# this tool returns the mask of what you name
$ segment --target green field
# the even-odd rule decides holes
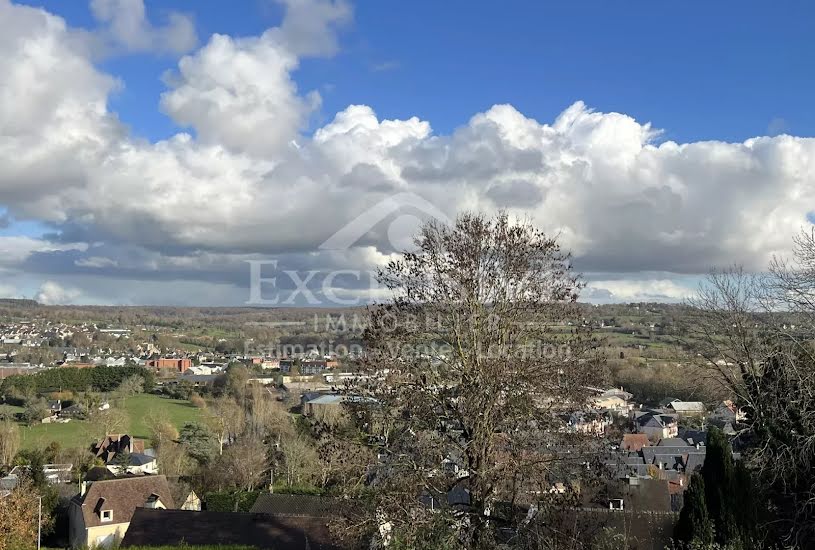
[[[190,405],[188,401],[171,399],[151,394],[142,394],[124,399],[121,403],[113,400],[112,406],[117,407],[121,406],[127,413],[129,417],[129,424],[126,431],[134,437],[148,439],[149,433],[144,420],[152,412],[163,414],[180,429],[186,422],[196,420],[200,414],[200,410]],[[47,446],[50,442],[55,441],[64,448],[89,445],[93,438],[87,422],[73,420],[64,424],[40,424],[30,427],[22,425],[20,429],[23,449]]]

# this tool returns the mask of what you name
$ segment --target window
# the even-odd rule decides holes
[[[101,512],[101,521],[104,522],[108,522],[112,521],[112,510],[104,510],[102,511]]]

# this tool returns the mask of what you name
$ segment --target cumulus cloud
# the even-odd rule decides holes
[[[35,300],[46,305],[53,305],[68,304],[72,303],[82,295],[80,290],[73,288],[66,288],[53,281],[44,282],[35,296]]]
[[[173,11],[168,12],[165,25],[154,25],[147,17],[143,0],[91,0],[90,7],[93,15],[103,26],[97,33],[98,37],[112,49],[121,49],[127,52],[151,52],[181,54],[189,51],[196,46],[198,40],[193,19],[189,15]]]
[[[382,120],[371,106],[351,105],[309,134],[306,129],[320,98],[316,92],[300,92],[291,75],[305,55],[329,55],[336,50],[336,29],[351,17],[347,3],[312,0],[287,0],[284,22],[256,37],[236,38],[215,34],[201,48],[182,58],[166,79],[168,88],[159,105],[178,125],[192,130],[155,143],[133,138],[107,106],[108,97],[121,83],[100,69],[63,20],[44,11],[0,1],[0,199],[14,219],[35,219],[54,227],[50,242],[27,243],[29,252],[17,257],[17,268],[51,277],[65,273],[102,275],[123,280],[207,281],[235,287],[247,284],[247,259],[277,256],[291,269],[368,269],[388,259],[403,244],[391,222],[400,215],[451,218],[465,208],[493,212],[500,208],[531,219],[574,251],[577,268],[587,271],[636,275],[652,271],[692,275],[735,262],[760,270],[774,253],[784,253],[815,203],[815,139],[788,136],[758,137],[737,143],[661,141],[662,132],[625,114],[597,112],[578,100],[551,122],[533,120],[509,105],[497,105],[473,116],[448,136],[435,133],[429,120]],[[589,288],[624,300],[643,295],[674,299],[682,293],[667,276],[631,286],[609,278]],[[360,217],[371,221],[346,251],[321,250],[319,246]],[[418,208],[415,200],[383,217],[368,215],[391,197],[415,195],[438,209]],[[113,2],[96,3],[114,28]],[[121,4],[142,14],[139,2]],[[364,291],[350,285],[348,295]]]

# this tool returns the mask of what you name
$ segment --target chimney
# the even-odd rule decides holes
[[[86,481],[80,480],[80,497],[84,496],[86,494],[88,482]]]

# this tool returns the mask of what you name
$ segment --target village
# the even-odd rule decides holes
[[[375,400],[365,401],[353,391],[362,376],[348,357],[321,356],[313,351],[282,358],[252,354],[161,349],[154,341],[135,342],[130,328],[28,322],[2,326],[7,362],[0,364],[3,423],[17,426],[25,444],[11,452],[6,442],[0,466],[0,497],[8,496],[20,483],[44,483],[53,494],[50,546],[82,548],[120,545],[205,544],[216,534],[220,544],[252,545],[290,537],[299,542],[286,548],[341,548],[331,526],[354,506],[354,498],[370,482],[370,462],[387,460],[386,456],[331,447],[326,441],[330,434],[348,431],[350,409],[376,409]],[[581,503],[574,510],[591,518],[602,513],[604,524],[628,526],[641,539],[641,548],[661,548],[669,540],[691,477],[704,466],[711,429],[726,439],[734,460],[739,460],[739,429],[745,415],[731,401],[707,402],[683,400],[667,395],[658,403],[646,403],[622,387],[588,387],[589,399],[560,414],[562,435],[590,441],[591,450],[584,460],[604,480],[602,490],[574,485],[568,478],[552,482],[546,491],[554,495],[576,492]],[[24,350],[41,347],[57,356],[51,365],[13,361]],[[459,456],[447,455],[436,466],[456,478],[467,468]],[[468,504],[468,491],[465,483],[456,485],[447,496],[451,503]],[[540,488],[529,492],[526,506],[534,507]],[[86,346],[48,346],[79,340]],[[143,405],[135,414],[127,408],[137,400]],[[99,335],[114,346],[99,346]],[[351,456],[353,464],[338,464]],[[262,442],[272,442],[269,453]],[[99,387],[79,387],[86,382]]]

